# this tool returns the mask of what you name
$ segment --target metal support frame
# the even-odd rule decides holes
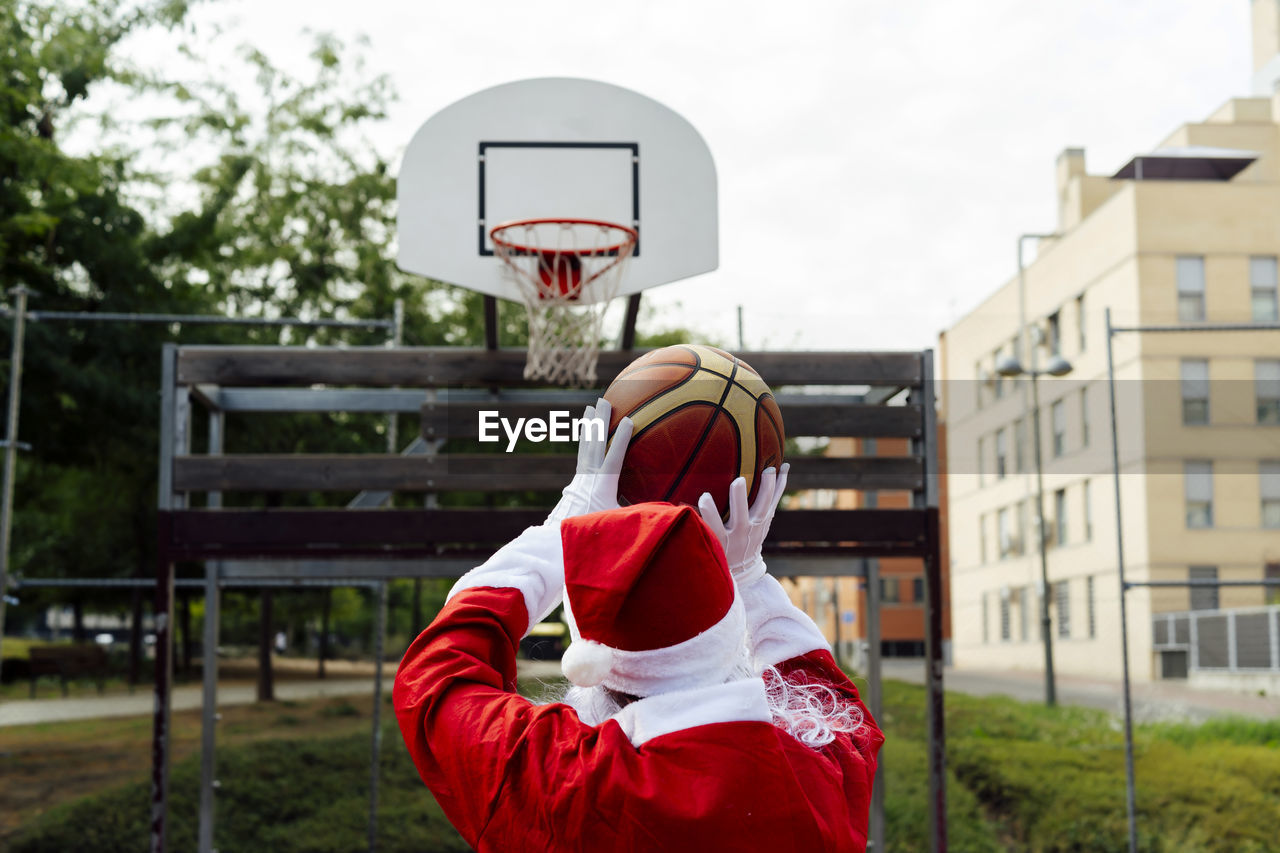
[[[1268,586],[1280,584],[1264,579],[1253,581],[1236,581],[1200,580],[1128,582],[1125,576],[1125,571],[1117,413],[1113,340],[1116,335],[1127,333],[1238,332],[1280,331],[1280,323],[1249,324],[1143,325],[1123,327],[1113,326],[1110,306],[1105,309],[1105,321],[1111,441],[1116,521],[1117,568],[1120,591],[1119,599],[1124,721],[1126,785],[1126,806],[1128,826],[1128,848],[1131,853],[1137,853],[1138,847],[1136,805],[1136,777],[1134,763],[1133,727],[1126,599],[1129,588],[1217,586]],[[1190,667],[1198,664],[1197,620],[1191,619],[1189,625],[1191,648]]]
[[[16,472],[16,451],[19,447],[18,432],[24,347],[24,338],[27,297],[33,292],[21,285],[11,290],[15,303],[11,349],[10,379],[4,445],[3,489],[0,508],[0,644],[4,633],[5,608],[8,591],[10,546],[14,487]]]
[[[192,458],[161,449],[161,531],[164,560],[218,559],[217,586],[251,582],[279,585],[290,580],[356,577],[377,581],[378,607],[375,647],[384,633],[385,578],[459,575],[546,511],[439,509],[431,460],[448,433],[449,420],[428,414],[443,401],[462,406],[503,401],[521,406],[574,396],[576,404],[594,399],[592,392],[534,390],[521,380],[523,353],[501,350],[347,348],[343,350],[189,347],[180,351],[176,368],[167,373],[162,395],[171,414],[178,395],[227,411],[343,410],[345,400],[365,411],[407,412],[416,393],[424,426],[414,463],[427,463],[415,485],[363,485],[371,501],[385,488],[427,491],[427,507],[422,510],[251,510],[179,509],[178,495],[190,491],[245,490],[244,468],[229,466],[219,478],[190,481]],[[792,482],[799,488],[905,488],[915,493],[913,509],[785,510],[775,519],[773,543],[765,548],[770,572],[776,576],[847,576],[865,573],[870,556],[915,556],[925,561],[929,714],[930,850],[946,851],[945,755],[942,680],[942,600],[932,351],[904,353],[742,353],[778,385],[868,385],[911,390],[905,405],[865,406],[855,395],[794,396],[800,435],[896,435],[910,438],[916,466],[850,465],[864,460],[807,460],[831,464],[795,465]],[[378,725],[374,725],[370,793],[370,850],[376,845]],[[271,488],[347,488],[376,467],[365,465],[350,469],[365,472],[322,483]],[[635,353],[602,352],[602,374],[621,369]],[[878,677],[873,673],[872,710],[881,710]],[[528,457],[501,460],[516,474]],[[869,599],[874,612],[880,589],[869,580]],[[883,819],[880,811],[878,835],[871,838],[883,850]],[[873,666],[878,670],[879,640],[876,630]],[[157,762],[167,760],[167,747],[154,753]],[[157,709],[169,699],[157,688]],[[424,390],[396,390],[399,384]]]

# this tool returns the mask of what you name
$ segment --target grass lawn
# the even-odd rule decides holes
[[[947,695],[950,845],[952,850],[1124,851],[1126,841],[1122,736],[1118,724],[1103,712],[1026,704],[1005,698]],[[350,851],[366,849],[369,703],[339,699],[225,709],[219,744],[218,847],[223,850]],[[1139,728],[1137,743],[1141,845],[1144,851],[1280,851],[1280,722],[1219,721],[1198,727],[1163,725]],[[4,829],[14,853],[78,849],[108,851],[145,849],[149,718],[1,729],[0,802],[18,803],[22,830]],[[923,688],[887,681],[883,717],[888,851],[926,850],[927,792]],[[414,773],[388,711],[381,769],[380,851],[441,851],[466,850]],[[198,715],[175,715],[176,757],[172,780],[172,850],[193,849],[196,825]]]

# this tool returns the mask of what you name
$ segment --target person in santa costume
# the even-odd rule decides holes
[[[632,426],[625,418],[607,452],[603,441],[582,441],[577,473],[546,524],[530,528],[456,583],[437,619],[409,646],[396,675],[393,699],[402,735],[419,773],[463,838],[480,853],[524,851],[771,851],[865,851],[872,781],[883,736],[813,623],[765,570],[760,549],[786,483],[787,466],[764,472],[755,503],[748,508],[745,480],[734,481],[727,526],[708,495],[695,508],[654,502],[618,508],[616,483]],[[561,665],[571,685],[561,702],[537,705],[515,692],[517,643],[562,601],[572,640]],[[586,414],[609,421],[608,403],[602,400]]]

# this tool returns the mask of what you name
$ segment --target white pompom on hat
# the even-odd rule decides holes
[[[561,524],[565,572],[565,609],[572,641],[562,660],[562,670],[571,682],[582,687],[604,686],[639,697],[725,681],[740,658],[745,636],[745,618],[720,543],[693,508],[662,503],[646,503],[565,519]]]

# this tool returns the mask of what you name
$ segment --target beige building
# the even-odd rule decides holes
[[[1071,373],[1038,380],[1054,665],[1059,673],[1120,675],[1115,483],[1112,473],[1104,311],[1116,327],[1278,323],[1277,261],[1280,247],[1280,0],[1253,0],[1255,89],[1267,94],[1230,100],[1204,120],[1185,125],[1114,175],[1089,175],[1082,149],[1066,149],[1057,160],[1059,226],[1049,239],[1028,239],[1023,287],[1016,276],[942,334],[939,351],[943,416],[949,431],[952,626],[955,664],[963,668],[1042,668],[1044,653],[1040,630],[1040,567],[1029,380],[1000,378],[995,366],[1013,356],[1027,366],[1019,329],[1026,329],[1031,362],[1044,370],[1056,354],[1071,363]],[[1122,333],[1114,337],[1125,565],[1129,582],[1280,578],[1280,330]],[[1127,594],[1130,660],[1134,678],[1181,677],[1280,690],[1280,625],[1279,588],[1258,585],[1135,588]]]

